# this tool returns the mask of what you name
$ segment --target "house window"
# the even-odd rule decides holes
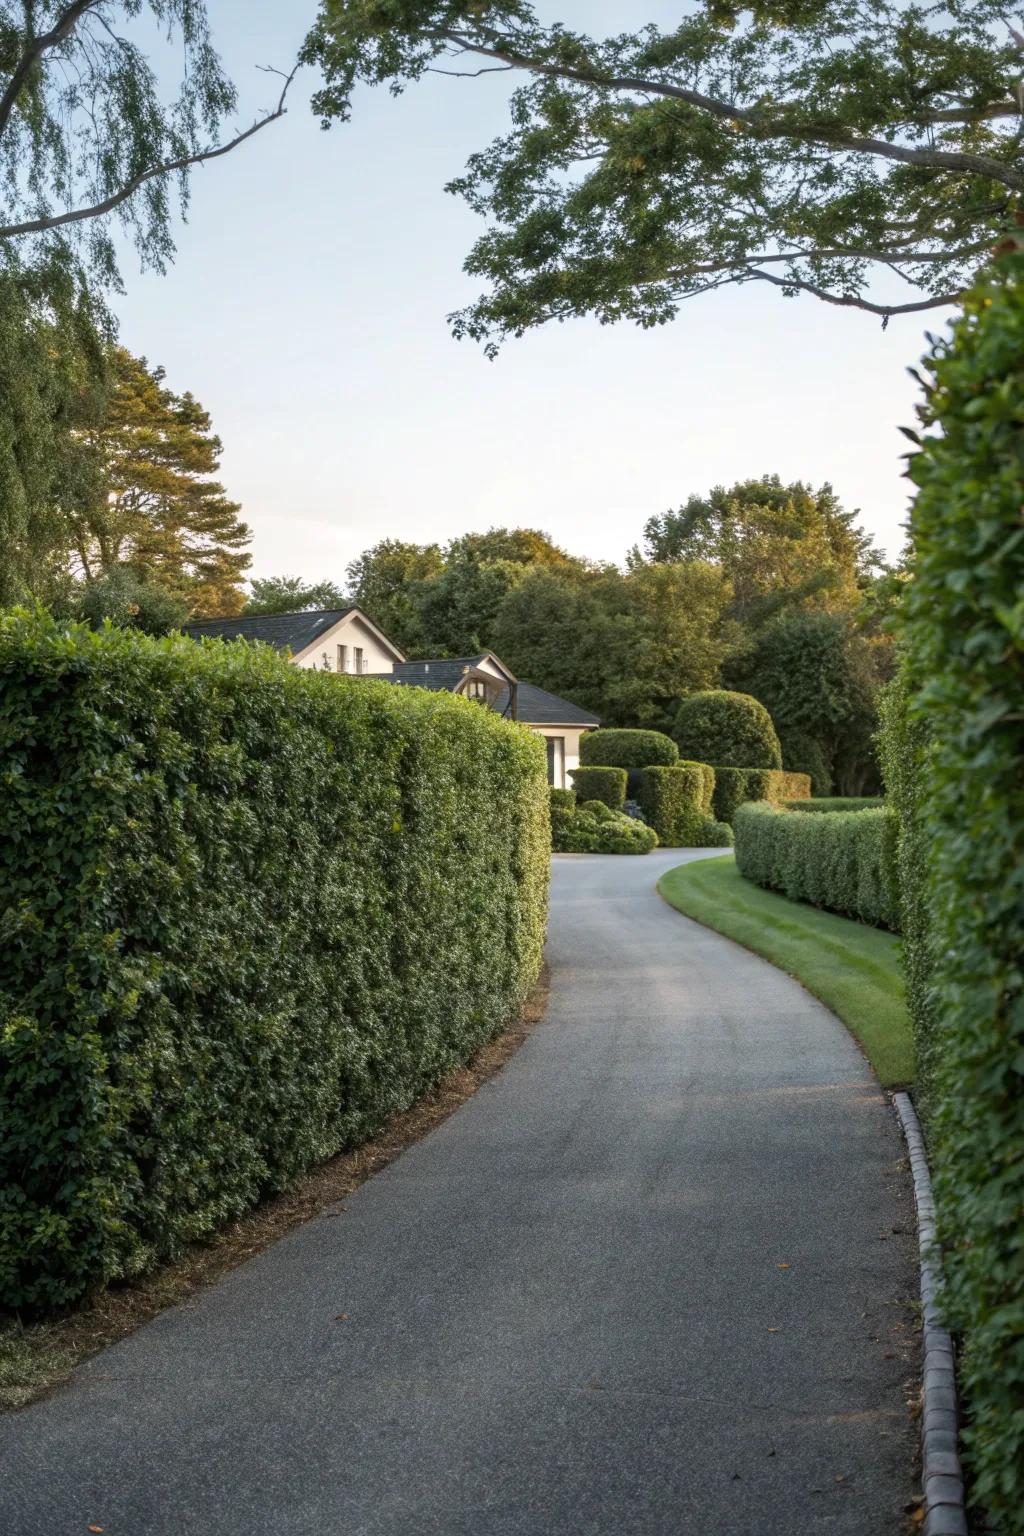
[[[565,745],[565,739],[558,737],[547,737],[548,782],[552,787],[563,788],[565,776],[564,771]]]
[[[354,669],[356,673],[361,673],[365,670],[365,665],[363,657],[363,647],[354,647]]]
[[[481,679],[473,679],[469,682],[465,692],[467,697],[478,702],[486,702],[486,685]]]
[[[347,646],[343,644],[337,644],[337,671],[344,674],[347,670]]]

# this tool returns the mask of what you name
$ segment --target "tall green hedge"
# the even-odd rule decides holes
[[[539,970],[545,928],[549,841],[545,756],[539,737],[453,696],[301,671],[263,647],[142,637],[18,615],[0,621],[0,772],[5,797],[0,836],[0,1305],[31,1309],[66,1303],[113,1278],[138,1273],[376,1128],[494,1034],[517,1010]]]
[[[723,690],[710,690],[688,696],[681,701],[673,727],[673,736],[683,758],[728,767],[782,769],[782,756],[780,742],[770,715],[764,705],[748,694]]]
[[[805,799],[811,795],[811,781],[809,775],[762,768],[732,768],[716,766],[713,811],[718,820],[732,824],[737,808],[750,801],[765,801],[776,803],[792,799]]]
[[[926,437],[909,470],[919,489],[911,519],[915,563],[906,601],[911,716],[928,729],[919,800],[925,861],[925,897],[933,928],[932,1021],[934,1073],[928,1121],[951,1324],[963,1334],[962,1379],[972,1491],[999,1532],[1024,1534],[1024,521],[1024,256],[1015,253],[991,266],[967,296],[949,342],[936,342],[925,364],[931,384],[920,413]]]
[[[570,770],[574,788],[580,800],[601,800],[613,810],[621,810],[625,802],[627,785],[627,773],[625,769],[617,766],[588,766]]]
[[[732,842],[729,829],[714,819],[711,813],[711,803],[714,785],[714,770],[704,763],[681,762],[673,766],[652,766],[642,771],[638,801],[645,820],[656,830],[661,845],[680,847],[727,846]]]
[[[822,815],[798,815],[760,802],[741,806],[733,820],[737,868],[744,878],[796,900],[882,927],[895,928],[897,921],[897,908],[888,852],[888,813],[883,809]]]

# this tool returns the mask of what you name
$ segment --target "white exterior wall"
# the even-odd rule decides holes
[[[564,765],[559,781],[553,786],[559,788],[572,788],[571,770],[579,767],[579,744],[585,729],[578,727],[533,724],[529,722],[520,722],[544,737],[561,738],[564,742]]]
[[[349,615],[321,637],[307,650],[293,658],[296,665],[305,669],[338,671],[338,645],[346,646],[346,671],[352,674],[355,670],[354,648],[363,647],[363,672],[389,674],[393,672],[394,656],[360,620],[357,615]]]

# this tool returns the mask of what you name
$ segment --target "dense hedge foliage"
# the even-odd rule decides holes
[[[811,782],[809,775],[762,768],[729,768],[716,766],[713,811],[718,820],[732,824],[738,806],[751,801],[765,801],[776,803],[798,799],[806,799],[810,796]]]
[[[668,736],[656,730],[615,728],[600,728],[583,735],[580,746],[580,762],[588,766],[619,766],[628,770],[657,765],[669,766],[677,762],[679,755],[675,742]]]
[[[625,769],[617,766],[588,766],[570,770],[575,790],[580,800],[601,800],[613,810],[621,810],[625,802],[627,785],[627,773]]]
[[[951,1322],[964,1336],[962,1371],[973,1494],[986,1509],[990,1526],[1020,1536],[1024,1528],[1024,595],[1024,256],[1016,253],[989,268],[968,295],[949,343],[937,342],[926,364],[932,383],[920,416],[928,433],[909,470],[919,489],[911,520],[916,559],[906,601],[912,719],[926,722],[931,742],[924,755],[921,800],[928,908],[933,922],[934,1080],[929,1126]]]
[[[782,754],[778,736],[767,709],[749,694],[718,689],[694,694],[682,700],[674,722],[673,735],[683,758],[736,768],[782,769]]]
[[[927,752],[927,731],[923,721],[910,719],[908,682],[905,667],[883,692],[880,702],[879,750],[892,829],[889,850],[892,882],[898,904],[907,1003],[914,1034],[916,1061],[914,1100],[925,1121],[930,1121],[938,1050],[938,1022],[935,1016],[932,974],[934,968],[933,931],[927,887],[927,837],[923,813],[924,765]]]
[[[729,828],[714,820],[710,811],[714,785],[714,770],[700,762],[681,762],[671,767],[653,766],[643,771],[638,798],[640,808],[646,820],[656,831],[661,845],[679,847],[710,847],[731,845]]]
[[[739,807],[734,822],[737,870],[747,879],[796,900],[882,927],[895,928],[897,913],[888,849],[888,813],[884,810],[837,812],[830,815],[802,816],[760,802]]]
[[[570,809],[560,806],[552,811],[552,845],[555,852],[628,854],[647,854],[659,844],[654,829],[644,823],[609,807],[604,801],[590,800]]]
[[[38,615],[0,620],[0,771],[5,789],[0,852],[0,1305],[30,1309],[68,1302],[114,1277],[136,1274],[374,1130],[492,1036],[519,1008],[539,969],[545,925],[549,845],[545,752],[540,737],[453,696],[297,670],[268,649],[59,626]]]
[[[872,796],[862,797],[824,797],[816,799],[788,799],[781,802],[783,808],[801,812],[819,813],[852,812],[882,808],[885,802],[882,797]]]
[[[627,770],[627,794],[635,799],[639,792],[641,771],[645,768],[653,765],[670,766],[678,761],[679,753],[675,742],[668,736],[655,730],[618,728],[600,728],[583,736],[580,747],[580,762],[585,765],[599,765],[618,766]]]

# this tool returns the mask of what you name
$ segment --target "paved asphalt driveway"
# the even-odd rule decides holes
[[[556,857],[550,949],[554,981],[549,1015],[505,1070],[440,1127],[347,1200],[343,1215],[311,1221],[186,1306],[169,1312],[84,1367],[54,1398],[0,1421],[1,1536],[81,1536],[97,1525],[109,1536],[645,1536],[898,1536],[911,1486],[914,1436],[904,1401],[915,1371],[904,1301],[915,1293],[912,1199],[893,1116],[844,1027],[780,971],[664,907],[653,889],[660,872],[690,855],[664,850],[648,857]]]

